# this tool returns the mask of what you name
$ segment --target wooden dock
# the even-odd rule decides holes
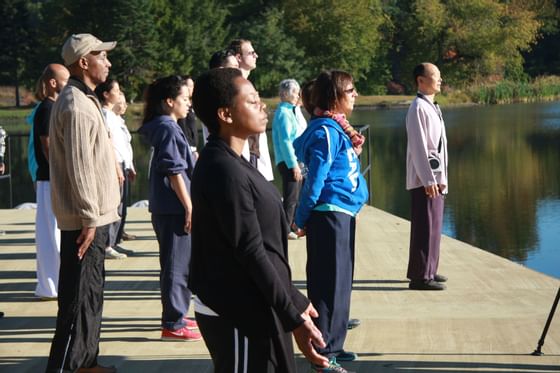
[[[410,291],[405,276],[408,257],[409,222],[374,208],[366,207],[359,217],[358,225],[355,282],[352,298],[351,317],[361,319],[362,325],[348,333],[345,349],[359,353],[357,362],[343,364],[347,369],[362,373],[379,372],[560,372],[560,309],[555,315],[543,348],[544,356],[536,357],[529,354],[535,349],[559,286],[560,281],[448,237],[443,238],[439,272],[449,277],[448,290],[441,292]],[[119,372],[212,372],[211,360],[203,342],[176,342],[160,341],[160,304],[158,278],[158,249],[147,210],[130,208],[127,231],[139,236],[137,240],[126,242],[124,246],[135,251],[135,255],[123,260],[106,261],[106,286],[99,361],[104,365],[116,365]],[[44,372],[55,323],[57,307],[56,302],[38,300],[34,297],[35,277],[34,210],[0,210],[0,229],[7,233],[0,237],[0,308],[6,315],[0,322],[0,372]],[[305,291],[305,241],[290,241],[290,259],[295,284]],[[308,372],[308,365],[299,353],[297,359],[299,372]]]

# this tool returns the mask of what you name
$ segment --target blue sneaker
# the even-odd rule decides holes
[[[337,356],[336,357],[337,361],[346,362],[348,362],[356,360],[358,357],[358,355],[356,353],[348,351],[343,350],[335,355]]]
[[[329,365],[326,367],[319,367],[314,365],[313,364],[309,373],[354,373],[356,372],[349,371],[344,368],[337,363],[336,357],[332,356],[329,360]]]

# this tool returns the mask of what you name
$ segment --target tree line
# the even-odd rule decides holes
[[[460,88],[469,85],[503,80],[526,81],[539,75],[560,74],[560,0],[270,0],[241,0],[234,2],[223,0],[4,0],[0,12],[0,84],[32,87],[46,64],[61,61],[60,52],[64,40],[72,33],[91,33],[105,41],[116,40],[119,46],[109,56],[112,63],[111,75],[122,83],[130,98],[138,98],[146,85],[156,77],[172,74],[189,74],[195,76],[205,70],[212,53],[224,47],[234,38],[250,39],[259,55],[258,66],[250,77],[263,96],[275,96],[280,80],[290,77],[303,82],[327,67],[351,71],[362,94],[404,93],[413,91],[411,72],[414,65],[424,61],[432,61],[440,67],[447,86]]]

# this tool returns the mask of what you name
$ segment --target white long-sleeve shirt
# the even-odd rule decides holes
[[[105,116],[106,122],[115,153],[116,160],[120,163],[124,163],[124,167],[126,170],[130,169],[134,170],[133,161],[133,152],[131,144],[131,135],[127,128],[123,118],[119,116],[112,111],[104,108],[103,112]]]
[[[407,169],[406,184],[406,189],[411,190],[422,186],[426,187],[430,185],[439,184],[446,186],[444,193],[448,193],[448,164],[447,141],[444,122],[440,109],[426,98],[416,97],[409,108],[406,118],[407,140],[407,156],[406,165]],[[442,164],[442,172],[433,172],[428,161],[428,157],[430,153],[438,153],[438,146],[441,138],[442,143],[441,147],[441,151],[438,155]]]

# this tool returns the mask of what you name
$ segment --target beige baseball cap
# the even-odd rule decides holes
[[[117,43],[116,41],[107,42],[103,42],[90,34],[73,34],[67,39],[62,48],[62,55],[65,65],[69,66],[82,57],[92,52],[108,51],[114,49]]]

